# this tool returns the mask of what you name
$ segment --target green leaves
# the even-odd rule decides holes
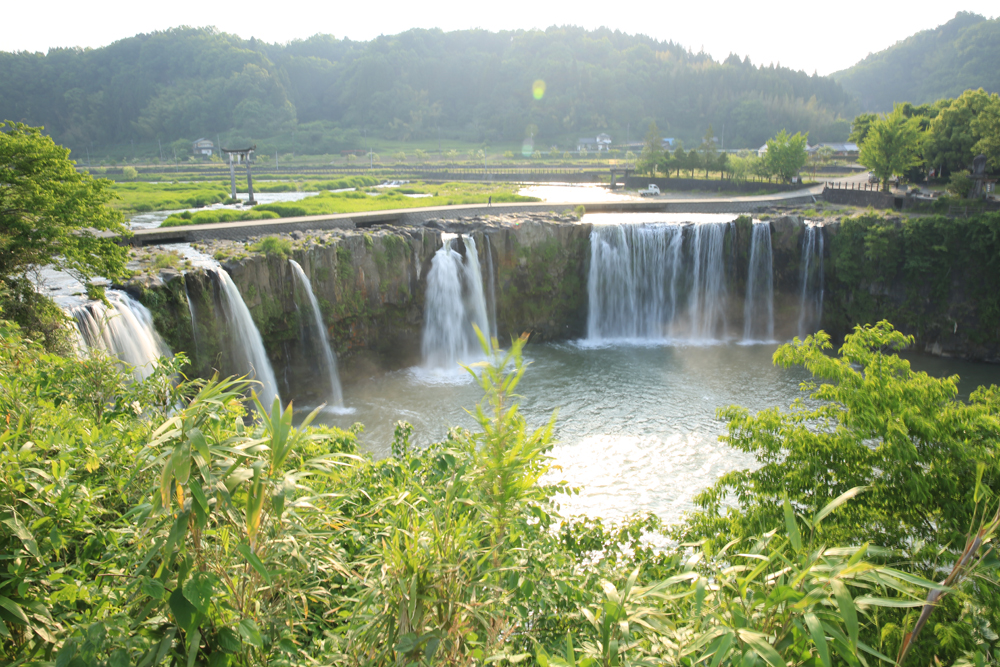
[[[115,243],[114,234],[129,236],[122,214],[107,205],[115,199],[110,180],[94,180],[89,174],[77,172],[68,157],[68,150],[56,144],[38,128],[18,123],[0,122],[0,205],[0,227],[6,231],[0,245],[0,278],[13,278],[22,274],[31,266],[53,265],[70,271],[84,279],[95,276],[117,279],[125,277],[126,248]],[[107,236],[96,234],[104,231],[113,233]]]

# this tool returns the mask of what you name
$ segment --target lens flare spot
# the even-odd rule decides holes
[[[545,82],[540,79],[535,81],[532,86],[532,92],[534,99],[541,100],[545,94],[546,86]]]
[[[522,148],[522,155],[525,157],[530,157],[534,150],[533,142],[530,138],[526,138],[523,143]]]

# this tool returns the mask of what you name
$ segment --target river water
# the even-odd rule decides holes
[[[585,341],[527,346],[524,355],[530,364],[518,389],[522,411],[531,427],[543,427],[554,410],[558,410],[555,433],[558,443],[552,452],[557,469],[548,475],[551,481],[565,480],[583,490],[579,495],[561,497],[563,512],[613,518],[640,511],[652,511],[668,522],[679,520],[692,506],[693,497],[727,471],[752,466],[752,458],[717,441],[725,426],[715,416],[717,408],[737,404],[756,411],[773,406],[786,407],[801,394],[798,384],[809,377],[805,370],[776,368],[771,361],[777,344],[637,345],[594,346]],[[450,426],[476,427],[465,409],[472,410],[481,396],[480,388],[460,372],[444,373],[415,369],[406,369],[376,376],[344,378],[345,404],[354,411],[349,414],[325,413],[319,421],[345,427],[359,421],[366,426],[361,438],[362,446],[380,457],[388,454],[395,423],[400,419],[413,424],[418,445],[442,439]],[[965,378],[959,387],[964,395],[982,383],[1000,383],[1000,367],[917,356],[911,358],[914,367],[938,376],[959,373]]]

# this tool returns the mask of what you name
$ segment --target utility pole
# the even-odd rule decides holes
[[[163,159],[162,150],[162,145],[160,140],[158,137],[158,144],[160,160],[162,163]]]

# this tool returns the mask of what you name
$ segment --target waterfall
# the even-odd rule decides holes
[[[434,256],[428,273],[422,351],[425,365],[432,368],[453,369],[456,363],[480,356],[481,349],[472,324],[477,325],[487,336],[490,331],[486,308],[482,277],[474,240],[466,235],[459,238],[443,236],[444,243]],[[453,246],[456,240],[464,245],[465,253],[464,258]]]
[[[485,245],[486,269],[488,280],[488,288],[487,292],[490,321],[490,330],[489,335],[494,339],[498,339],[497,326],[496,304],[495,283],[495,276],[492,255],[492,249],[489,235],[484,233]]]
[[[725,233],[731,225],[719,223],[695,225],[695,229],[693,254],[694,262],[694,283],[689,296],[689,316],[691,323],[691,337],[695,339],[708,339],[719,338],[719,331],[721,326],[721,337],[726,337],[727,325],[725,309],[727,294],[725,281],[724,246]]]
[[[110,307],[99,301],[90,302],[74,308],[69,312],[75,321],[83,351],[97,349],[116,356],[128,366],[136,379],[141,380],[149,376],[155,368],[157,360],[162,356],[171,356],[171,352],[154,329],[151,313],[146,308],[125,293],[117,290],[107,290],[106,295]]]
[[[238,289],[227,272],[218,267],[208,270],[222,290],[221,302],[222,308],[229,332],[233,355],[240,365],[238,372],[262,383],[260,387],[255,387],[263,406],[269,410],[275,398],[278,398],[276,378],[263,344],[262,338]]]
[[[192,333],[192,338],[195,349],[192,361],[196,360],[200,355],[200,349],[195,310],[188,290],[186,278],[184,281],[184,287],[185,299],[187,303],[190,317]]]
[[[774,334],[773,270],[770,226],[769,222],[753,221],[751,247],[744,307],[744,340],[773,340]]]
[[[824,293],[823,236],[822,227],[806,224],[804,231],[802,244],[801,267],[801,288],[798,327],[798,338],[803,339],[809,334],[817,330],[821,323]]]
[[[685,331],[690,339],[705,339],[724,335],[726,294],[723,250],[725,235],[730,223],[709,223],[694,225],[653,223],[636,225],[630,224],[595,226],[591,233],[591,262],[588,280],[588,338],[592,340],[615,339],[672,339]],[[688,253],[684,252],[686,238]]]
[[[336,407],[343,407],[343,397],[337,367],[336,358],[330,346],[327,330],[323,322],[321,313],[318,303],[311,286],[311,282],[299,264],[294,260],[289,260],[295,280],[301,285],[308,297],[312,314],[312,328],[317,342],[316,346],[320,353],[330,384],[330,397],[332,404]]]

